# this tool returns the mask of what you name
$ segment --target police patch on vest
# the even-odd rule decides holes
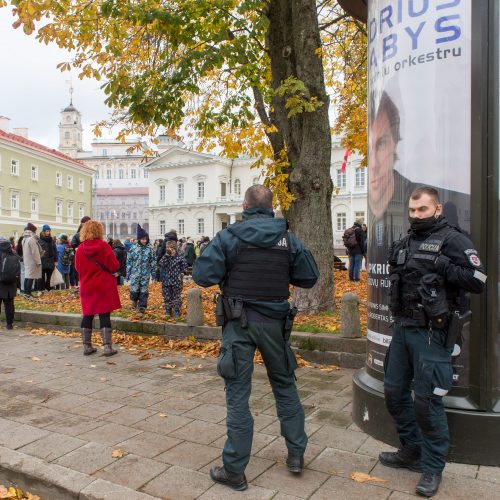
[[[481,262],[479,258],[475,249],[465,249],[464,252],[467,258],[472,265],[476,267],[480,267],[481,266]]]
[[[442,246],[443,242],[442,240],[435,240],[429,239],[425,241],[419,246],[419,251],[426,251],[435,253],[439,252]]]

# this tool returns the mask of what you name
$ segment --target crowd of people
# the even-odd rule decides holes
[[[143,314],[147,309],[149,284],[152,280],[162,282],[162,293],[164,298],[166,315],[179,318],[181,310],[181,295],[184,277],[191,274],[192,266],[208,245],[211,238],[203,236],[195,243],[192,237],[178,238],[176,230],[172,229],[165,234],[163,239],[156,240],[151,244],[148,233],[138,224],[136,238],[117,239],[109,238],[105,241],[102,224],[85,215],[81,220],[76,233],[71,236],[63,233],[56,235],[48,224],[44,224],[38,235],[38,228],[32,223],[28,223],[19,239],[0,237],[0,258],[6,255],[17,256],[19,269],[14,282],[0,282],[0,305],[4,303],[7,327],[11,330],[14,317],[14,299],[18,294],[29,300],[35,300],[45,292],[55,289],[74,289],[80,294],[83,314],[82,329],[86,329],[95,314],[107,314],[108,318],[101,317],[101,324],[110,325],[109,315],[111,311],[121,307],[117,287],[126,283],[130,283],[130,299],[134,308]],[[102,312],[102,307],[86,306],[90,297],[98,291],[101,303],[109,299],[111,310]],[[115,288],[108,290],[111,295],[103,294],[101,286]],[[107,279],[103,281],[103,276],[113,276],[112,283]],[[93,348],[87,346],[85,353],[90,354]]]

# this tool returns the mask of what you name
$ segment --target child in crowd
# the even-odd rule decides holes
[[[60,234],[59,238],[59,242],[57,245],[57,269],[61,274],[65,282],[59,287],[62,289],[70,289],[70,274],[71,266],[74,260],[74,251],[73,247],[69,244],[69,240],[67,234]]]
[[[176,319],[180,316],[182,301],[181,294],[183,286],[183,279],[184,275],[187,271],[188,267],[187,263],[184,258],[179,255],[177,251],[177,243],[174,241],[168,241],[166,245],[166,250],[165,254],[160,261],[160,274],[162,281],[162,293],[164,300],[166,315],[171,316]]]
[[[129,251],[127,257],[127,281],[130,280],[130,297],[134,308],[138,308],[139,312],[143,314],[147,308],[148,294],[148,290],[151,273],[156,266],[156,254],[149,242],[149,235],[139,224],[137,227],[137,242]]]

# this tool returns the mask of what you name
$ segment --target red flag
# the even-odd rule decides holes
[[[341,172],[345,172],[348,158],[350,156],[351,152],[352,151],[348,148],[347,148],[344,155],[344,160],[341,167]]]

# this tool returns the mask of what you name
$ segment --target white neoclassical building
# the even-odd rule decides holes
[[[163,151],[158,158],[148,162],[144,167],[149,174],[149,189],[150,237],[160,238],[171,229],[176,229],[179,237],[190,236],[196,239],[202,236],[212,237],[221,229],[241,218],[243,196],[246,189],[253,184],[261,182],[261,170],[250,168],[253,161],[249,159],[229,159],[214,155],[186,149],[181,143],[176,143],[167,137],[161,135],[159,147]]]
[[[345,248],[343,244],[342,236],[346,228],[352,226],[355,220],[361,220],[366,223],[367,219],[367,168],[361,165],[362,157],[356,154],[351,154],[348,158],[346,167],[343,173],[341,169],[345,153],[345,148],[341,146],[339,137],[332,137],[332,144],[331,169],[331,175],[334,186],[334,192],[332,198],[332,218],[334,241],[334,248],[336,255],[345,255]]]

